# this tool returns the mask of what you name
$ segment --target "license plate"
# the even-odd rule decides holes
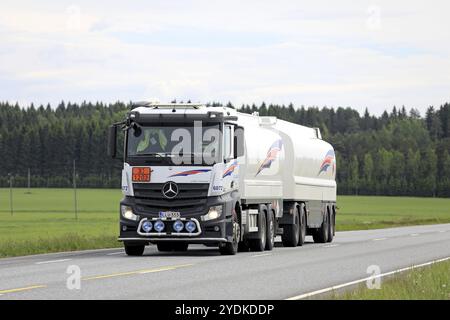
[[[162,212],[159,212],[159,218],[165,218],[176,219],[180,218],[180,212],[168,211],[164,212],[160,211]]]

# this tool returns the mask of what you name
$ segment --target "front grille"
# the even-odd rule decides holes
[[[161,211],[165,211],[174,210],[182,212],[184,214],[197,214],[206,211],[206,207],[209,184],[194,184],[190,183],[186,184],[179,183],[178,186],[179,194],[173,199],[168,199],[163,196],[162,191],[163,183],[146,183],[148,184],[137,183],[133,184],[135,201],[138,211],[151,214],[157,214]]]

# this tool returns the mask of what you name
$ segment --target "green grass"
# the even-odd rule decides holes
[[[433,265],[408,271],[382,280],[380,289],[368,289],[364,284],[353,290],[340,293],[332,293],[331,299],[356,300],[420,300],[424,299],[437,300],[450,300],[450,261],[448,261],[433,264]]]
[[[14,209],[14,215],[11,216],[9,206],[9,189],[0,189],[0,257],[75,250],[114,247],[121,246],[117,241],[118,229],[118,204],[122,196],[120,190],[82,189],[77,190],[78,204],[78,219],[75,219],[73,190],[67,189],[31,189],[31,194],[28,194],[26,189],[14,189],[13,197]]]
[[[121,246],[116,240],[118,233],[118,204],[122,196],[119,190],[97,189],[78,189],[78,220],[75,219],[74,208],[73,189],[31,189],[31,194],[27,194],[27,189],[14,189],[14,215],[10,216],[9,203],[9,189],[0,189],[0,257],[13,256],[40,253],[100,248]],[[409,225],[423,224],[446,223],[450,222],[450,199],[383,197],[367,197],[339,196],[338,203],[337,230],[346,230],[369,229]]]
[[[362,230],[404,226],[429,224],[450,223],[450,199],[434,198],[391,197],[371,196],[340,196],[337,201],[338,213],[336,223],[337,230],[341,231],[346,230]]]

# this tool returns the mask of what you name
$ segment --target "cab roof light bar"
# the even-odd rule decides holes
[[[204,106],[203,104],[195,103],[166,103],[162,104],[157,102],[148,102],[142,101],[144,102],[136,102],[132,103],[133,108],[134,107],[147,107],[157,109],[171,109],[184,108],[182,109],[190,108],[197,109]]]
[[[139,123],[143,123],[168,122],[182,122],[198,120],[205,121],[212,121],[216,122],[229,121],[236,121],[238,117],[234,116],[227,116],[220,112],[216,112],[210,111],[204,114],[191,113],[179,113],[161,114],[157,113],[151,114],[143,114],[136,111],[132,111],[127,114],[127,118],[125,122],[125,128],[128,129],[132,125]]]

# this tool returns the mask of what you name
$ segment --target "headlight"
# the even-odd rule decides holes
[[[222,206],[214,206],[210,208],[208,213],[207,214],[202,216],[202,221],[206,221],[213,220],[219,218],[222,214]]]
[[[121,215],[126,219],[132,220],[136,221],[139,220],[139,217],[133,213],[132,208],[128,206],[122,205],[121,206]]]

